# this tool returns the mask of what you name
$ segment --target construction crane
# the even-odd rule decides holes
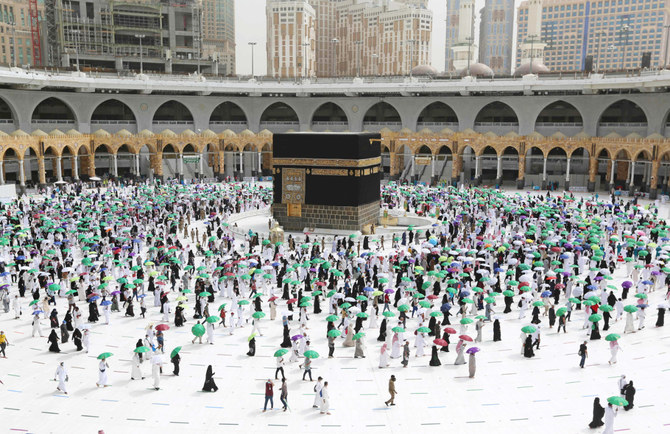
[[[29,11],[31,31],[31,43],[33,55],[33,65],[38,67],[43,65],[42,60],[41,40],[40,33],[38,9],[37,4],[37,0],[29,0]]]

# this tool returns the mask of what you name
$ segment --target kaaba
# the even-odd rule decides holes
[[[363,230],[365,226],[376,223],[379,217],[381,164],[380,144],[381,134],[365,133],[279,133],[273,135],[273,181],[274,193],[272,209],[273,216],[286,231],[301,231],[305,228],[347,230]]]

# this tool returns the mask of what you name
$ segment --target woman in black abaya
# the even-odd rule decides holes
[[[600,398],[596,397],[593,404],[593,420],[589,424],[589,428],[596,428],[600,427],[604,425],[602,419],[605,413],[604,407],[600,406]]]
[[[202,389],[203,391],[212,392],[216,392],[218,389],[213,378],[214,374],[212,369],[212,365],[209,365],[206,372],[206,377],[205,382]]]
[[[48,338],[48,342],[52,345],[49,346],[49,351],[58,353],[60,350],[58,346],[59,339],[54,329],[52,329],[50,334]]]
[[[524,345],[524,357],[529,358],[535,357],[534,356],[533,345],[532,336],[528,335],[526,338]]]
[[[498,319],[495,319],[493,325],[493,341],[496,342],[501,341],[501,336],[500,323]]]

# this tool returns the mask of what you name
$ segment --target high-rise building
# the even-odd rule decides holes
[[[267,72],[268,76],[283,78],[310,77],[315,76],[316,30],[316,12],[307,0],[268,0],[266,7],[267,29]]]
[[[489,66],[497,75],[507,75],[511,73],[512,63],[514,32],[514,0],[486,0],[485,5],[480,12],[481,19],[480,23],[479,44],[479,61]]]
[[[413,67],[431,63],[432,12],[427,8],[425,0],[390,1],[386,0],[348,0],[339,3],[337,7],[337,73],[344,76],[367,75],[404,75],[409,73]]]
[[[4,65],[21,66],[34,66],[30,16],[29,9],[29,2],[26,0],[0,0],[0,63]],[[38,16],[40,23],[43,15],[43,3],[38,3]]]
[[[218,59],[219,65],[219,74],[224,75],[230,75],[235,74],[235,17],[234,0],[202,0],[202,36],[203,40],[202,49],[202,57],[208,59]]]
[[[316,12],[316,45],[315,49],[316,69],[316,75],[320,77],[336,76],[336,59],[337,45],[340,41],[337,38],[337,5],[346,0],[308,0]]]
[[[139,0],[135,2],[108,0],[75,1],[47,0],[46,9],[49,30],[48,41],[56,53],[50,57],[64,67],[79,64],[82,69],[137,70],[184,73],[197,71],[218,74],[218,59],[205,56],[203,48],[204,42],[202,27],[202,4],[200,0],[182,0],[179,4],[162,0]]]
[[[663,27],[670,22],[669,11],[665,0],[543,0],[540,35],[537,39],[544,45],[544,63],[551,71],[583,71],[591,62],[593,70],[615,70],[639,68],[642,64],[645,53],[649,53],[649,66],[653,68],[663,65],[667,40],[667,28]],[[528,32],[529,18],[529,8],[534,0],[522,2],[518,9],[517,66],[521,63],[521,48]]]
[[[445,56],[445,71],[453,71],[456,69],[453,64],[454,54],[452,47],[458,43],[459,22],[460,0],[446,0],[446,33]]]

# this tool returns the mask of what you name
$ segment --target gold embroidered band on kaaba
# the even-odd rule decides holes
[[[381,157],[372,157],[374,158],[362,159],[333,159],[311,158],[273,158],[273,166],[298,166],[321,167],[357,168],[377,165],[381,164]]]

